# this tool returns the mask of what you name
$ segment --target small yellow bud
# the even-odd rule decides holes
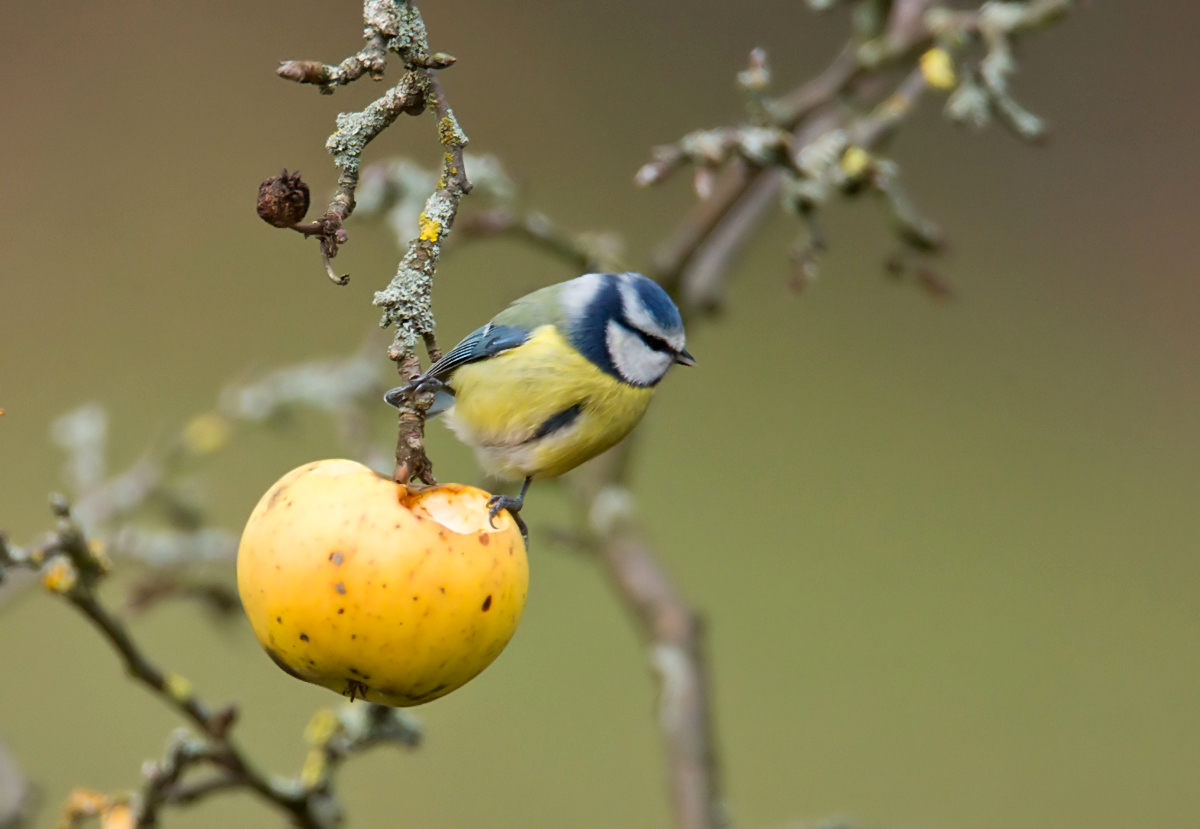
[[[312,789],[319,783],[324,775],[327,765],[327,758],[325,752],[322,748],[313,748],[308,751],[300,776],[302,785],[307,789]]]
[[[63,805],[58,826],[62,829],[72,829],[80,824],[84,818],[98,816],[100,829],[133,829],[137,824],[137,814],[129,794],[106,795],[96,790],[81,788],[77,788],[71,791]]]
[[[194,417],[184,428],[182,437],[186,448],[192,453],[198,455],[211,454],[223,448],[229,441],[232,431],[232,426],[227,418],[217,413],[206,413]]]
[[[850,179],[855,179],[863,175],[867,170],[871,162],[871,156],[864,150],[857,146],[850,146],[845,150],[840,163],[842,172]]]
[[[304,738],[311,746],[323,746],[341,726],[341,721],[333,710],[325,708],[316,711],[313,715],[305,728]]]
[[[62,594],[70,592],[76,584],[78,579],[78,574],[75,568],[68,558],[62,555],[58,555],[53,557],[42,575],[43,585],[50,591]]]
[[[178,674],[172,673],[168,673],[164,678],[164,683],[165,689],[170,696],[177,701],[182,702],[188,698],[191,694],[193,686],[190,681]]]
[[[87,815],[94,814],[101,810],[107,799],[103,793],[92,789],[77,787],[70,792],[64,804],[64,812],[73,815]]]
[[[952,57],[944,48],[934,47],[925,52],[920,59],[921,70],[927,82],[934,88],[945,90],[954,88],[958,82]]]
[[[113,567],[111,557],[108,555],[105,543],[97,538],[88,539],[87,547],[98,570],[103,574],[110,573]]]
[[[137,822],[135,813],[129,802],[116,802],[110,804],[102,813],[100,821],[100,829],[135,829]]]

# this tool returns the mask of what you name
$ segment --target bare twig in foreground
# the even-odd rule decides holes
[[[87,539],[62,498],[54,498],[51,503],[58,520],[56,528],[39,546],[28,550],[13,546],[0,534],[0,581],[11,568],[37,569],[47,590],[62,596],[92,623],[117,653],[127,673],[193,724],[201,736],[181,730],[172,737],[165,760],[145,767],[146,787],[139,795],[108,796],[78,788],[64,807],[63,818],[67,826],[88,815],[119,816],[128,821],[119,825],[156,826],[161,806],[189,802],[229,788],[246,788],[289,815],[294,825],[305,829],[331,829],[341,824],[342,810],[333,795],[331,773],[338,763],[353,753],[383,741],[414,746],[419,740],[419,730],[405,715],[391,709],[364,706],[343,715],[321,713],[323,725],[309,741],[322,758],[315,766],[311,757],[299,779],[282,779],[260,771],[230,734],[238,711],[232,706],[217,710],[200,697],[187,679],[158,667],[140,648],[124,624],[99,600],[96,588],[112,566],[101,545]],[[214,768],[217,776],[196,782],[181,782],[184,772],[202,766]]]

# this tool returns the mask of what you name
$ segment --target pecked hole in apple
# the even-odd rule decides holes
[[[494,528],[490,523],[486,499],[478,498],[454,485],[445,485],[410,497],[406,505],[414,515],[426,517],[460,535],[479,533],[488,534],[507,531],[511,525],[511,517],[503,511],[496,516]]]

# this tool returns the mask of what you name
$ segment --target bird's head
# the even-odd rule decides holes
[[[628,272],[620,274],[588,274],[564,283],[562,300],[569,338],[573,346],[604,371],[633,386],[651,387],[657,384],[673,364],[694,365],[695,361],[685,347],[685,335],[679,310],[665,291],[654,281],[638,273]]]

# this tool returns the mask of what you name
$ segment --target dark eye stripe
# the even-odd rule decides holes
[[[664,340],[629,325],[623,321],[618,320],[618,323],[624,328],[639,337],[646,346],[652,350],[672,355],[677,351]]]

